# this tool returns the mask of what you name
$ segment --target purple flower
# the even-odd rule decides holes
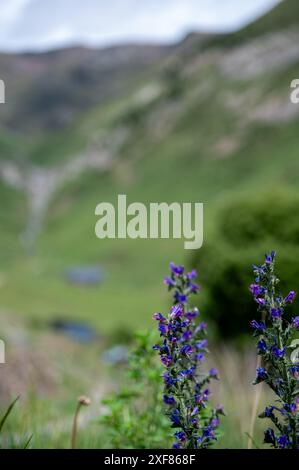
[[[177,291],[176,291],[174,295],[174,299],[178,302],[182,303],[186,303],[188,299],[188,296],[184,294],[182,294]]]
[[[195,366],[191,366],[190,368],[182,370],[180,373],[181,376],[186,378],[190,378],[193,377],[195,370]]]
[[[257,375],[257,379],[261,381],[265,380],[267,377],[267,371],[262,367],[258,367],[256,370]]]
[[[194,309],[191,311],[189,311],[185,313],[185,317],[190,320],[192,320],[198,316],[199,314],[199,313],[198,309]]]
[[[260,306],[264,306],[266,304],[266,300],[265,299],[260,297],[256,297],[255,300]]]
[[[292,413],[296,412],[297,408],[297,404],[296,403],[292,403],[290,404],[286,403],[283,405],[283,409],[287,412],[291,412]]]
[[[163,322],[164,323],[166,322],[166,318],[160,313],[156,313],[153,315],[153,319],[157,321]]]
[[[264,288],[257,284],[251,284],[250,286],[250,290],[252,294],[256,297],[260,296],[260,295],[264,294],[265,290]]]
[[[274,407],[272,406],[268,407],[266,407],[264,411],[264,413],[265,417],[270,418],[274,416],[273,413]]]
[[[204,358],[204,354],[200,352],[198,353],[197,353],[196,357],[198,362],[200,363],[202,362]]]
[[[206,349],[208,345],[208,340],[206,339],[204,339],[196,343],[197,350],[198,349]]]
[[[170,277],[165,277],[163,282],[164,282],[165,285],[172,287],[176,285],[175,281]]]
[[[260,352],[261,354],[266,352],[267,351],[267,347],[266,342],[262,339],[258,342],[257,346],[259,354]]]
[[[220,422],[219,418],[213,418],[211,421],[211,427],[214,429],[218,427],[220,423]]]
[[[175,434],[176,441],[172,447],[177,448],[191,448],[191,444],[197,448],[207,448],[215,437],[213,430],[219,423],[218,417],[221,413],[214,409],[206,406],[209,395],[209,389],[202,390],[205,383],[209,383],[211,378],[218,378],[218,373],[216,369],[211,369],[208,376],[198,371],[199,365],[204,358],[203,352],[207,346],[207,340],[203,339],[206,334],[206,322],[201,322],[197,327],[194,321],[199,312],[197,308],[192,308],[185,313],[185,307],[190,295],[198,291],[198,285],[192,282],[196,275],[195,269],[184,275],[184,268],[171,263],[171,275],[164,279],[165,284],[174,289],[174,304],[166,318],[160,313],[154,314],[154,319],[158,321],[158,329],[162,337],[159,344],[152,347],[159,352],[160,359],[166,369],[163,375],[164,383],[164,393],[163,398],[164,404],[168,406],[167,415],[170,419],[173,427],[179,428]]]
[[[187,356],[192,354],[193,350],[192,346],[187,344],[183,346],[180,351],[181,354]]]
[[[275,445],[275,442],[276,440],[274,432],[272,428],[269,428],[265,431],[264,436],[264,443]]]
[[[158,327],[159,333],[160,331],[161,336],[164,336],[167,332],[168,328],[167,330],[167,326],[162,323],[160,323]]]
[[[264,322],[263,321],[259,322],[255,321],[257,320],[253,320],[250,322],[250,326],[260,332],[263,332],[265,330],[266,326]]]
[[[162,364],[163,364],[167,367],[168,367],[172,364],[173,358],[170,356],[161,356],[161,360]]]
[[[215,434],[213,429],[212,426],[208,425],[210,426],[205,427],[203,433],[203,437],[209,438],[211,439],[215,439]]]
[[[181,417],[180,413],[178,409],[174,409],[171,414],[170,417],[171,420],[174,425],[180,425],[181,421]]]
[[[184,313],[184,309],[182,305],[180,304],[175,304],[171,309],[170,314],[171,318],[177,319],[182,317]]]
[[[200,288],[200,286],[199,285],[194,283],[190,283],[189,288],[192,293],[197,293]]]
[[[176,402],[173,396],[164,395],[163,398],[164,403],[168,405],[175,405],[176,403]]]
[[[297,316],[293,318],[292,321],[292,325],[297,329],[299,329],[299,316]]]
[[[287,435],[284,435],[280,436],[277,440],[277,442],[280,448],[284,448],[290,443],[289,439]]]
[[[209,371],[209,376],[213,378],[218,379],[218,374],[219,374],[217,369],[215,368],[211,368]]]
[[[275,347],[272,347],[271,351],[272,353],[275,357],[280,359],[284,357],[286,348],[279,349],[277,346],[273,346]]]
[[[191,338],[193,334],[192,330],[187,330],[183,332],[182,337],[184,341],[187,341],[191,339],[189,338]]]
[[[295,378],[299,378],[299,364],[296,364],[289,367],[290,374],[291,373]]]
[[[287,296],[286,296],[284,300],[285,300],[285,303],[293,303],[295,299],[296,295],[296,292],[294,291],[290,291]]]
[[[196,329],[195,332],[196,333],[203,331],[207,328],[207,323],[205,322],[201,322]]]
[[[181,445],[179,443],[175,442],[172,447],[174,449],[181,449]]]
[[[178,276],[184,273],[184,266],[176,265],[172,262],[170,264],[170,268],[173,274]]]
[[[197,272],[194,268],[193,270],[187,273],[187,277],[190,281],[191,280],[197,277]]]
[[[174,434],[174,435],[180,442],[184,442],[186,439],[186,435],[183,431],[179,431]]]
[[[274,259],[276,255],[276,252],[274,251],[272,251],[271,254],[269,254],[265,255],[265,262],[266,264],[270,264],[273,263]]]
[[[177,380],[171,376],[168,372],[165,372],[163,375],[164,383],[166,387],[170,387],[175,384]]]
[[[279,309],[275,308],[271,308],[270,313],[273,320],[280,319],[282,314],[282,311]]]

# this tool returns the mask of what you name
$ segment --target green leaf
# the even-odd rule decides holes
[[[2,429],[13,408],[20,397],[18,395],[15,400],[10,404],[3,417],[1,418],[0,423],[0,433]]]
[[[294,339],[288,347],[294,349],[295,347],[299,347],[299,339],[295,339],[295,341]]]

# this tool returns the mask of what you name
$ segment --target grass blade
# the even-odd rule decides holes
[[[0,433],[2,429],[13,408],[20,397],[18,395],[17,397],[9,406],[3,417],[1,418],[0,423]]]

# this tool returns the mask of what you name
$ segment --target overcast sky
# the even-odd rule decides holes
[[[94,46],[103,46],[120,42],[137,41],[160,41],[167,42],[177,40],[184,34],[191,30],[208,31],[226,31],[239,28],[263,13],[280,1],[278,0],[0,0],[0,50],[5,51],[34,50],[42,50],[74,44],[82,44]]]

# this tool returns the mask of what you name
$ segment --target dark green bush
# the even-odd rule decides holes
[[[248,322],[256,316],[256,309],[248,288],[253,279],[251,266],[262,262],[264,254],[274,249],[277,253],[277,262],[278,274],[282,282],[281,287],[285,292],[291,289],[299,290],[299,196],[290,191],[286,190],[278,192],[268,191],[261,194],[226,202],[219,210],[216,220],[216,229],[213,235],[209,237],[203,248],[196,253],[196,260],[204,287],[208,293],[206,301],[205,312],[215,323],[220,335],[235,337],[241,334],[248,334]]]

